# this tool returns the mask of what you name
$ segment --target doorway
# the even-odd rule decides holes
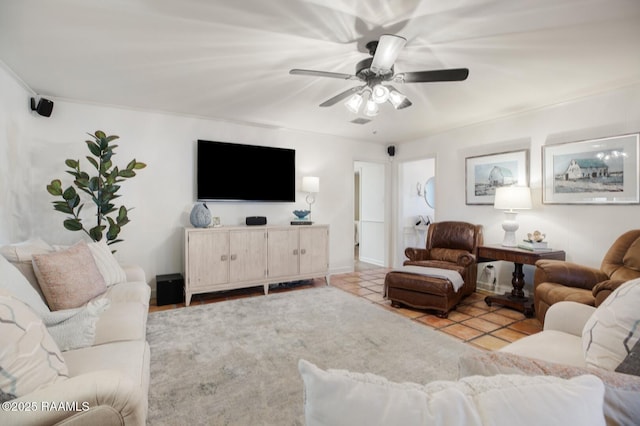
[[[386,266],[385,262],[387,250],[386,237],[386,202],[386,164],[355,161],[354,169],[354,263],[358,268],[377,267],[382,267]]]
[[[393,261],[395,266],[401,266],[405,260],[404,251],[406,247],[417,247],[424,248],[426,243],[426,236],[429,223],[435,220],[436,199],[435,194],[435,157],[403,162],[399,164],[398,195],[399,210],[398,215],[396,246],[395,255]]]

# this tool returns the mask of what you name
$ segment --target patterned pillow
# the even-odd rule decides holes
[[[6,290],[0,289],[0,389],[3,399],[22,396],[34,391],[43,386],[68,379],[68,370],[61,353],[42,322],[26,305],[15,298]]]
[[[640,376],[640,340],[638,340],[627,356],[623,361],[616,369],[615,371],[631,375]]]
[[[106,291],[106,284],[86,243],[82,241],[67,249],[47,254],[33,256],[34,269],[43,293],[52,311],[80,307],[90,300]]]
[[[110,249],[105,240],[100,240],[102,241],[89,243],[88,246],[96,262],[98,268],[105,281],[107,287],[119,283],[127,281],[127,277],[125,272],[116,259]]]
[[[583,349],[587,365],[602,368],[613,371],[621,364],[630,353],[635,344],[640,340],[640,278],[627,282],[616,289],[602,302],[585,324],[582,334]]]

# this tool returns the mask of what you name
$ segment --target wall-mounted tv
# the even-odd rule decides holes
[[[291,149],[201,140],[197,141],[197,200],[202,201],[251,201],[274,202],[295,202],[295,150]]]

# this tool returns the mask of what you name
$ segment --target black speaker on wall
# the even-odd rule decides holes
[[[392,157],[395,156],[396,150],[396,149],[395,145],[391,145],[387,147],[387,151],[388,155]]]
[[[52,113],[54,102],[45,98],[41,98],[36,104],[35,98],[31,97],[31,110],[36,111],[40,116],[50,117]]]

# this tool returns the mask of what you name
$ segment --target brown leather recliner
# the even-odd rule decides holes
[[[564,261],[552,260],[537,260],[534,275],[534,305],[536,316],[540,322],[544,324],[544,317],[549,307],[555,303],[562,301],[573,301],[597,307],[610,293],[623,283],[631,279],[640,277],[640,229],[626,232],[617,239],[606,253],[599,269]]]
[[[465,283],[457,292],[453,290],[451,283],[444,279],[395,271],[389,272],[385,278],[385,295],[395,304],[405,304],[412,307],[423,309],[434,309],[439,311],[440,316],[446,317],[449,311],[459,303],[461,299],[473,293],[476,289],[477,269],[477,249],[483,242],[483,226],[459,221],[444,221],[430,224],[428,229],[425,248],[407,248],[404,253],[408,259],[403,264],[453,270],[460,273]]]

